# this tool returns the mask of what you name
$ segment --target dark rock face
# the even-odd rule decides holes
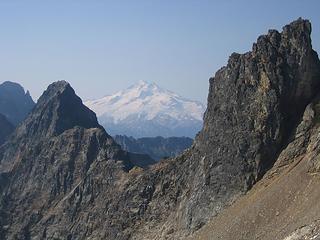
[[[312,50],[310,35],[311,31],[311,24],[307,21],[300,19],[283,28],[283,32],[279,33],[275,30],[270,30],[267,35],[260,36],[252,51],[244,54],[232,54],[227,65],[218,71],[214,78],[210,79],[210,85],[207,108],[204,119],[204,127],[195,142],[195,147],[198,153],[195,159],[202,159],[203,171],[199,170],[198,176],[201,180],[196,188],[201,188],[205,193],[197,195],[189,206],[192,218],[196,222],[205,220],[204,215],[199,215],[200,209],[214,209],[216,205],[224,204],[230,198],[225,196],[235,196],[240,192],[244,192],[252,186],[273,164],[281,150],[287,145],[307,105],[319,91],[320,83],[320,63],[316,52]],[[201,204],[207,203],[202,207],[195,208]],[[212,201],[208,201],[213,195],[215,199]]]
[[[14,126],[8,121],[4,115],[0,114],[0,145],[3,144],[7,137],[13,132],[14,128]]]
[[[125,150],[134,153],[142,153],[147,154],[157,161],[165,158],[178,156],[180,154],[185,150],[191,146],[193,142],[193,139],[186,137],[172,137],[166,138],[160,137],[148,137],[140,138],[136,139],[132,137],[128,137],[124,135],[117,135],[112,138]]]
[[[28,91],[26,93],[22,86],[16,83],[6,81],[0,85],[0,111],[13,125],[17,125],[24,120],[30,111],[31,111],[35,104],[32,99]]]
[[[320,108],[320,95],[318,94],[306,108],[299,124],[296,128],[289,144],[281,152],[272,168],[264,175],[246,195],[238,199],[234,204],[223,211],[215,218],[210,221],[190,238],[195,240],[204,239],[216,240],[220,239],[227,240],[241,239],[259,239],[263,240],[286,239],[316,239],[319,234],[320,222],[318,221],[320,217],[320,204],[319,200],[320,192],[319,186],[320,160],[319,156],[320,150],[320,140],[319,136],[320,128],[319,120]]]
[[[233,53],[229,60],[228,65],[217,72],[214,78],[210,79],[210,89],[208,99],[208,106],[205,116],[205,125],[195,144],[204,152],[214,156],[215,162],[228,165],[228,172],[235,172],[242,169],[241,175],[246,175],[246,184],[249,188],[273,163],[280,150],[288,143],[290,135],[297,124],[306,106],[320,89],[320,63],[316,52],[312,50],[310,37],[311,27],[309,22],[300,19],[286,26],[281,34],[275,30],[270,30],[267,35],[260,36],[252,51],[242,55]]]
[[[89,110],[83,107],[70,92],[68,85],[62,82],[50,86],[31,114],[0,149],[1,156],[0,173],[1,182],[0,231],[2,239],[181,239],[202,226],[240,195],[246,192],[274,163],[277,157],[293,138],[305,108],[320,89],[320,63],[316,53],[312,50],[310,37],[311,26],[308,21],[300,19],[284,27],[282,34],[272,29],[267,35],[259,37],[251,52],[243,54],[233,54],[230,58],[227,66],[220,69],[210,81],[208,106],[204,119],[204,126],[191,148],[178,157],[161,162],[145,170],[133,166],[126,154],[104,131],[96,122]],[[62,98],[74,102],[72,110],[66,102],[57,100]]]

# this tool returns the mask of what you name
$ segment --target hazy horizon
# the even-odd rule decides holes
[[[144,1],[68,1],[68,3],[61,1],[49,2],[33,1],[0,1],[0,24],[2,32],[0,42],[0,82],[9,81],[17,82],[30,92],[35,101],[50,83],[61,79],[68,81],[83,100],[94,99],[117,92],[141,80],[155,83],[184,97],[200,101],[206,103],[208,88],[208,79],[220,68],[225,65],[232,52],[248,52],[259,35],[267,33],[268,29],[276,29],[280,31],[283,26],[300,17],[311,20],[313,28],[312,37],[314,50],[320,52],[320,17],[318,13],[320,3],[315,0],[305,2],[296,0],[279,2],[274,0],[266,2],[252,1],[241,2],[233,0],[226,2],[204,0],[200,1]]]

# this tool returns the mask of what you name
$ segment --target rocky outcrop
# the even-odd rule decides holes
[[[14,127],[7,119],[4,115],[0,114],[0,145],[4,143],[8,136],[13,132],[14,128]]]
[[[167,158],[171,157],[175,157],[182,153],[185,150],[191,146],[193,142],[193,139],[186,137],[174,137],[164,138],[159,136],[157,137],[148,137],[140,138],[136,139],[132,137],[128,137],[124,135],[117,135],[112,138],[124,149],[124,150],[135,153],[148,154],[152,158],[158,161]]]
[[[219,212],[223,206],[239,193],[246,192],[273,165],[281,151],[286,147],[307,105],[319,91],[320,81],[320,63],[316,52],[312,49],[310,36],[311,32],[311,24],[307,21],[300,19],[284,27],[281,33],[275,30],[270,30],[267,35],[260,36],[250,52],[243,54],[232,54],[226,66],[220,69],[210,81],[208,104],[204,119],[204,127],[195,142],[195,147],[197,154],[193,154],[194,160],[199,162],[195,179],[200,179],[193,189],[202,189],[203,193],[195,195],[193,201],[188,207],[190,211],[190,216],[193,220],[191,225],[197,225],[206,221],[215,212]]]
[[[310,36],[311,26],[308,21],[300,19],[284,27],[282,33],[272,30],[266,35],[259,37],[251,52],[243,54],[232,54],[226,66],[219,70],[210,82],[207,110],[204,119],[204,126],[191,148],[178,157],[161,162],[145,170],[134,166],[127,156],[99,126],[90,111],[84,107],[64,81],[50,86],[31,114],[0,149],[2,158],[0,166],[1,178],[1,231],[3,239],[173,239],[181,239],[202,227],[236,199],[245,193],[275,164],[276,160],[295,138],[295,134],[301,128],[300,124],[305,109],[313,100],[320,87],[320,63],[316,53],[312,49]],[[316,161],[313,169],[318,169]]]
[[[320,194],[319,183],[320,185],[319,135],[320,127],[318,117],[320,113],[318,108],[320,100],[317,96],[306,108],[300,123],[296,129],[290,142],[287,146],[281,153],[273,166],[264,176],[247,194],[241,197],[231,206],[226,209],[217,217],[209,222],[206,226],[189,238],[195,240],[217,239],[234,240],[236,235],[238,240],[257,239],[266,240],[281,239],[286,240],[301,239],[318,239],[320,235],[320,204],[319,200]]]
[[[31,111],[35,104],[32,99],[28,91],[26,93],[22,86],[17,83],[6,81],[0,85],[0,113],[4,115],[13,125],[17,125],[24,120],[29,113]]]

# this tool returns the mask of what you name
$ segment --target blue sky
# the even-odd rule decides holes
[[[228,56],[233,52],[243,53],[250,50],[253,42],[270,28],[281,30],[282,26],[300,17],[311,19],[313,26],[313,45],[315,50],[320,51],[320,1],[316,0],[242,0],[210,0],[129,0],[100,1],[94,0],[34,1],[0,0],[0,82],[7,80],[19,82],[30,91],[35,100],[51,82],[61,79],[68,80],[83,99],[97,98],[127,87],[140,80],[150,81],[186,97],[206,102],[208,90],[208,78],[227,62]]]

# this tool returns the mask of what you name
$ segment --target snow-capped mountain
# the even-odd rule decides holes
[[[86,101],[85,104],[97,114],[100,124],[104,126],[107,132],[112,135],[120,134],[124,134],[128,136],[141,137],[147,137],[162,136],[166,137],[175,136],[183,136],[194,137],[197,132],[202,128],[202,118],[205,108],[203,104],[199,102],[186,99],[172,92],[159,87],[153,83],[148,83],[144,81],[139,81],[138,83],[126,89],[100,99]]]

